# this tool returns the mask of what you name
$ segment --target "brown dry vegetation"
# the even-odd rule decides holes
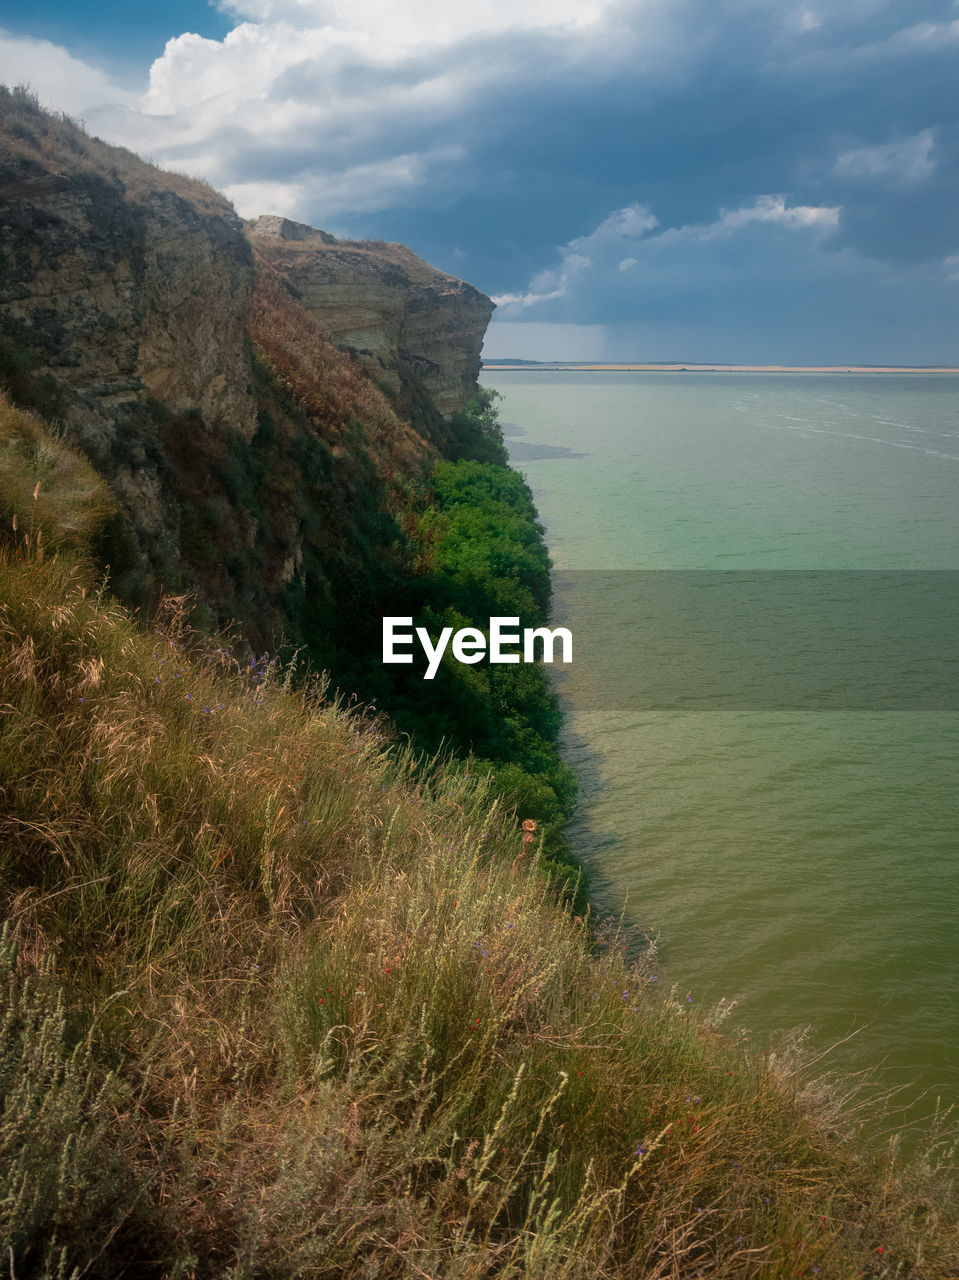
[[[331,244],[317,235],[300,240],[280,240],[267,237],[253,237],[253,243],[261,260],[282,270],[286,259],[318,254],[333,258],[371,258],[375,270],[382,271],[384,261],[400,268],[411,283],[433,284],[446,280],[458,285],[459,281],[427,263],[404,244],[376,240],[335,240]]]
[[[861,1159],[841,1136],[857,1122],[811,1104],[809,1075],[792,1054],[764,1055],[724,1040],[713,1018],[658,982],[649,961],[631,961],[615,929],[601,945],[551,901],[516,823],[462,767],[419,769],[369,721],[324,702],[318,691],[293,691],[267,662],[240,668],[218,644],[187,632],[175,601],[147,634],[100,594],[87,571],[59,561],[6,555],[0,561],[0,894],[9,924],[0,964],[0,1231],[14,1276],[382,1277],[688,1280],[693,1277],[949,1277],[959,1264],[955,1223],[941,1184],[943,1153],[900,1166],[894,1149]]]
[[[393,482],[408,483],[436,453],[415,430],[398,416],[384,395],[349,355],[337,349],[305,309],[298,304],[255,247],[258,264],[257,283],[249,314],[249,330],[256,352],[269,367],[279,385],[304,412],[323,438],[334,448],[342,447],[342,436],[359,421],[362,425],[365,447],[379,474]]]
[[[33,545],[46,543],[47,547],[78,551],[89,549],[115,511],[115,504],[106,485],[85,457],[63,440],[35,414],[14,408],[0,389],[0,524],[9,531],[16,516],[22,537],[29,537]]]
[[[35,94],[22,87],[10,89],[0,84],[0,105],[4,124],[0,136],[0,170],[5,170],[6,181],[22,181],[37,177],[65,181],[80,173],[85,177],[92,171],[104,179],[120,182],[132,200],[143,199],[162,191],[169,191],[187,200],[203,213],[222,216],[236,223],[237,217],[230,202],[221,194],[200,179],[159,168],[124,148],[112,145],[90,136],[66,114],[43,111]]]

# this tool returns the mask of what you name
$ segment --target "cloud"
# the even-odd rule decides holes
[[[224,192],[233,202],[241,216],[252,217],[265,210],[294,217],[302,209],[322,205],[326,222],[341,215],[370,212],[402,203],[404,192],[415,201],[427,174],[434,174],[445,165],[457,163],[462,157],[461,148],[444,147],[428,153],[395,156],[377,163],[354,166],[338,172],[310,172],[288,182],[271,181],[229,184]]]
[[[644,205],[634,204],[612,213],[600,223],[594,231],[588,235],[571,241],[568,247],[572,249],[590,249],[603,245],[616,244],[624,240],[638,238],[657,225],[657,220]]]
[[[642,205],[634,204],[610,213],[591,233],[574,239],[560,249],[561,261],[558,268],[545,270],[534,276],[525,292],[499,294],[492,299],[507,314],[566,297],[570,292],[579,276],[593,266],[593,257],[586,254],[607,253],[611,247],[621,248],[624,241],[638,239],[657,225],[657,219]],[[629,265],[634,265],[637,259],[627,259]],[[621,261],[619,270],[626,269]]]
[[[658,239],[670,244],[679,240],[712,240],[729,237],[753,224],[766,224],[777,225],[792,231],[810,230],[821,233],[835,230],[839,222],[840,208],[836,206],[787,205],[785,197],[781,195],[761,195],[753,205],[729,211],[723,210],[719,218],[712,223],[686,226],[665,231]]]
[[[46,106],[75,115],[82,115],[89,109],[105,102],[134,104],[140,96],[120,88],[102,71],[72,56],[67,50],[45,40],[16,36],[0,28],[0,81],[10,86],[23,84],[29,86]]]
[[[350,0],[349,4],[326,3],[315,0],[225,0],[217,7],[238,20],[261,24],[289,24],[299,30],[318,29],[336,32],[372,55],[392,59],[414,48],[448,46],[474,35],[522,29],[567,28],[578,31],[596,21],[608,5],[602,0],[470,0],[469,4],[455,5],[439,0],[404,0],[401,5],[392,0]]]
[[[840,177],[852,179],[870,179],[881,178],[904,184],[915,184],[928,180],[937,165],[931,154],[934,142],[932,130],[928,128],[913,136],[885,144],[852,149],[840,154],[834,166],[834,172]]]
[[[732,307],[762,340],[793,300],[820,333],[839,326],[840,305],[815,313],[814,297],[835,298],[841,263],[870,263],[845,284],[866,289],[891,330],[909,308],[904,294],[898,316],[882,290],[916,288],[915,318],[957,291],[942,281],[959,240],[959,105],[955,96],[956,7],[951,0],[724,0],[476,0],[464,6],[416,0],[220,0],[234,27],[221,40],[173,32],[135,94],[121,92],[102,71],[42,41],[7,42],[6,78],[32,79],[51,105],[82,113],[91,129],[169,167],[202,175],[233,197],[244,215],[273,210],[347,236],[396,239],[499,298],[507,313],[497,320],[642,329],[659,324],[691,336],[712,324],[728,335]],[[947,308],[938,316],[942,345],[956,326]]]
[[[722,212],[713,222],[664,229],[657,234],[650,234],[659,224],[657,219],[645,206],[633,205],[609,214],[591,233],[574,239],[560,249],[560,266],[538,273],[524,292],[502,294],[493,299],[506,316],[567,298],[575,291],[582,289],[582,276],[587,268],[594,268],[608,279],[614,270],[620,274],[630,271],[642,262],[648,267],[666,253],[688,246],[728,240],[757,227],[809,234],[814,240],[835,230],[839,223],[840,208],[833,206],[788,205],[782,195],[762,195],[750,206]],[[619,257],[628,242],[635,256]],[[592,256],[586,257],[577,251],[587,248]]]
[[[533,278],[526,292],[500,294],[493,297],[493,302],[507,313],[565,297],[569,293],[575,278],[593,266],[592,259],[581,254],[570,252],[568,246],[563,252],[560,266],[556,269],[540,272]]]

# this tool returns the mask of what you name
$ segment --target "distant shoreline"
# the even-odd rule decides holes
[[[877,366],[865,365],[803,366],[728,364],[602,363],[548,362],[505,363],[483,362],[482,372],[517,372],[640,371],[693,373],[697,372],[766,373],[808,373],[819,374],[842,373],[959,373],[959,366]]]

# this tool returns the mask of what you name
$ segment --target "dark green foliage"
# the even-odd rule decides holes
[[[469,403],[466,411],[454,413],[451,417],[449,426],[452,440],[443,452],[450,460],[473,459],[483,462],[492,462],[504,467],[508,465],[508,455],[504,444],[496,410],[497,392],[490,388],[479,386],[476,394]]]
[[[419,514],[406,546],[398,544],[392,570],[349,583],[336,582],[334,630],[326,602],[317,610],[310,591],[291,583],[287,607],[308,642],[310,655],[330,669],[337,686],[375,702],[421,750],[470,753],[476,758],[469,767],[491,774],[492,793],[517,810],[518,819],[534,818],[540,825],[544,860],[566,885],[577,884],[576,901],[586,901],[581,865],[572,857],[561,831],[576,796],[575,778],[559,757],[557,745],[561,717],[546,668],[542,664],[461,665],[448,652],[431,682],[423,679],[424,662],[417,660],[412,667],[381,664],[379,619],[386,615],[409,616],[435,639],[445,627],[476,627],[487,635],[491,616],[519,617],[521,629],[546,624],[550,594],[550,563],[530,491],[519,474],[496,461],[438,462],[416,504]],[[457,429],[461,449],[469,438],[461,423],[472,423],[479,453],[504,454],[492,393],[482,391]]]
[[[417,529],[429,566],[419,587],[426,606],[415,620],[435,638],[443,627],[475,626],[487,635],[491,616],[519,617],[521,628],[546,625],[550,591],[550,563],[529,489],[517,472],[489,462],[442,462],[434,470],[431,502]],[[462,666],[448,652],[432,682],[419,681],[421,689],[409,689],[405,705],[393,715],[431,750],[443,740],[480,758],[481,767],[492,772],[492,792],[517,807],[517,817],[536,819],[542,825],[544,854],[566,881],[582,874],[560,832],[575,799],[575,779],[559,757],[557,742],[561,718],[546,669],[542,664],[492,665],[485,660],[474,666]],[[585,887],[581,883],[577,900],[584,901]]]

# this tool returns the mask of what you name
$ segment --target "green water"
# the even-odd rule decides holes
[[[959,1102],[959,711],[943,710],[874,710],[790,710],[656,711],[610,696],[594,651],[595,672],[573,689],[566,734],[566,757],[584,780],[571,838],[590,866],[596,897],[607,911],[621,910],[657,933],[664,970],[702,1005],[736,998],[735,1021],[764,1043],[778,1031],[808,1025],[817,1047],[839,1043],[822,1064],[844,1070],[875,1069],[886,1086],[902,1086],[901,1111],[913,1121],[942,1100]],[[959,570],[959,378],[948,375],[746,375],[522,372],[483,377],[505,397],[501,408],[514,463],[530,481],[559,570]],[[629,620],[602,616],[573,589],[568,606],[578,635],[594,628],[608,636]],[[697,657],[709,664],[708,636]]]

